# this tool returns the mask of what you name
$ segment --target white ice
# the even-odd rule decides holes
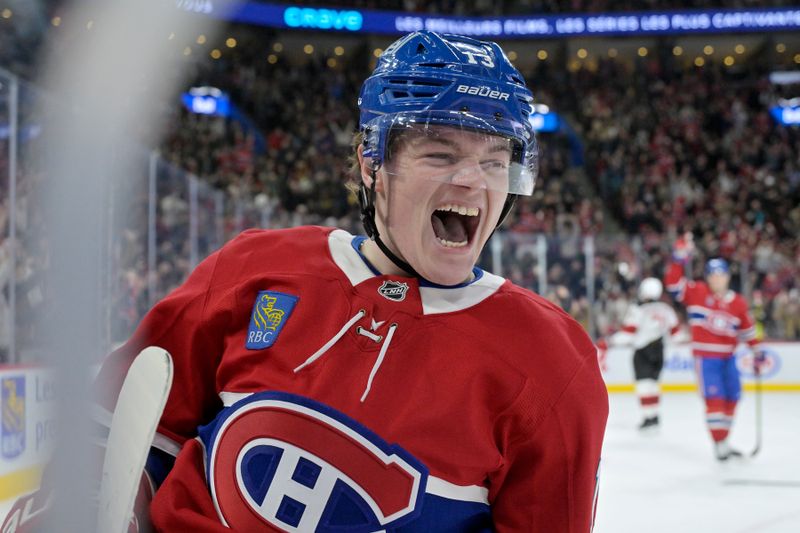
[[[704,426],[704,410],[701,398],[696,393],[670,393],[662,397],[661,426],[657,432],[642,434],[635,428],[640,421],[636,397],[631,394],[611,394],[609,418],[600,477],[600,493],[594,533],[800,533],[800,394],[768,392],[763,395],[763,438],[761,451],[756,457],[720,463],[713,457],[711,440]],[[749,454],[755,446],[755,408],[754,393],[746,391],[737,412],[730,440],[733,447]]]
[[[711,442],[704,425],[702,400],[694,393],[669,393],[662,398],[661,427],[656,433],[641,434],[636,428],[639,418],[636,400],[632,394],[611,394],[609,420],[604,449],[595,533],[800,533],[800,393],[764,393],[763,411],[764,429],[762,450],[755,458],[721,464],[713,458]],[[751,451],[755,443],[755,426],[753,393],[747,393],[740,404],[731,438],[732,445],[746,452]],[[0,516],[4,517],[13,502],[0,502]]]

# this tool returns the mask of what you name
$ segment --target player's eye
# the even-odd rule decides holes
[[[451,153],[445,152],[429,152],[421,154],[421,159],[427,163],[440,166],[450,165],[456,163],[458,159],[456,155]]]
[[[489,160],[485,160],[481,162],[481,166],[486,170],[496,171],[501,170],[503,171],[508,169],[510,165],[507,160],[497,159],[493,159]]]

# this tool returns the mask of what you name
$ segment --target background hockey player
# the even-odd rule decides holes
[[[691,233],[678,241],[673,252],[673,262],[669,265],[665,279],[667,290],[679,302],[685,305],[691,330],[692,348],[700,390],[705,400],[707,425],[714,444],[716,458],[722,461],[743,455],[729,445],[728,438],[736,407],[741,395],[741,385],[734,352],[740,342],[746,342],[756,355],[756,365],[761,355],[760,343],[756,338],[754,322],[749,312],[747,303],[742,296],[729,289],[730,269],[726,260],[719,258],[708,259],[704,269],[705,282],[686,279],[685,269],[693,254],[694,249]]]
[[[322,227],[246,232],[204,261],[182,286],[154,307],[127,344],[109,358],[98,381],[112,393],[105,407],[113,410],[113,396],[133,355],[147,345],[160,345],[173,355],[175,374],[172,391],[158,430],[148,471],[159,486],[150,509],[154,526],[160,531],[529,531],[587,532],[592,526],[600,454],[607,413],[607,397],[592,342],[576,322],[550,302],[474,266],[484,245],[519,195],[531,195],[536,175],[537,146],[529,120],[533,95],[497,44],[457,36],[418,31],[389,46],[361,90],[356,173],[366,237]]]
[[[660,300],[664,288],[660,280],[652,278],[643,279],[638,289],[638,305],[632,305],[626,313],[621,330],[609,337],[607,344],[611,346],[630,346],[634,348],[633,359],[636,392],[640,405],[643,419],[639,427],[644,429],[658,426],[660,397],[659,378],[664,364],[665,336],[675,336],[679,331],[679,321],[674,309]]]

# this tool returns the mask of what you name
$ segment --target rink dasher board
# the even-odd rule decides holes
[[[53,418],[57,396],[57,385],[53,371],[39,366],[0,366],[0,484],[0,501],[8,500],[35,489],[40,482],[42,467],[53,450],[55,440]],[[763,391],[800,392],[800,342],[769,341],[764,343],[767,353],[768,363],[763,379]],[[694,364],[690,344],[668,344],[661,379],[662,390],[667,392],[697,391]],[[609,392],[632,392],[634,388],[632,357],[633,350],[629,348],[611,348],[600,363]],[[752,354],[744,345],[735,351],[745,390],[753,390]]]
[[[0,460],[0,501],[11,499],[37,488],[39,484],[43,465],[52,453],[56,439],[54,417],[57,398],[57,384],[52,370],[38,366],[0,366]]]
[[[800,342],[768,341],[762,344],[766,352],[767,360],[762,377],[762,389],[768,392],[800,392]],[[661,376],[661,390],[667,392],[688,392],[697,390],[695,368],[695,362],[691,352],[691,345],[687,343],[666,344],[664,366]],[[601,369],[609,392],[630,392],[634,391],[633,348],[612,347],[600,360]],[[735,352],[744,390],[752,390],[755,386],[752,353],[745,345],[740,345]]]

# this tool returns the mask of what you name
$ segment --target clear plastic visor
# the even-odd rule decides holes
[[[389,177],[395,180],[426,180],[465,187],[498,191],[508,194],[529,195],[533,192],[537,168],[537,154],[535,138],[524,144],[521,140],[531,131],[509,122],[494,118],[486,118],[463,112],[432,112],[424,114],[400,114],[376,119],[383,122],[369,132],[378,136],[382,131],[385,137],[372,146],[383,146],[382,167]]]

